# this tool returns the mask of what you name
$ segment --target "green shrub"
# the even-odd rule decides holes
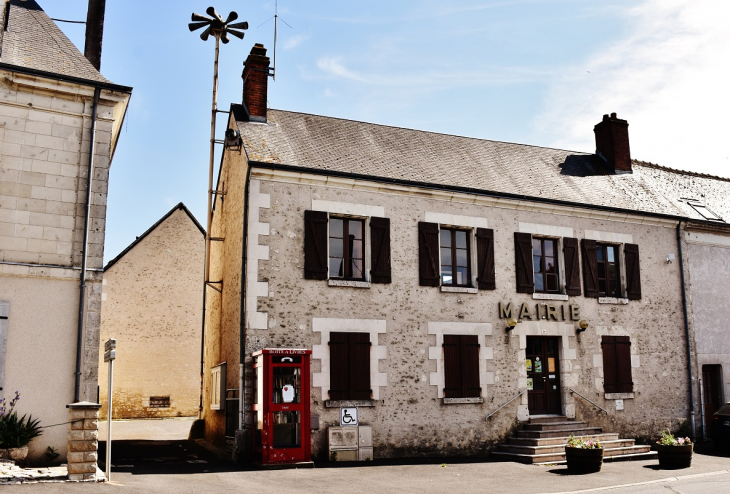
[[[33,419],[32,416],[25,414],[20,418],[14,409],[19,399],[19,393],[16,391],[14,398],[6,406],[6,398],[0,402],[0,449],[4,449],[17,448],[25,446],[33,439],[41,435],[42,431],[39,419]]]

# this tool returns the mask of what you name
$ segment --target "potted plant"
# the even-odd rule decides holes
[[[28,451],[28,445],[31,440],[41,435],[40,420],[31,418],[32,416],[25,414],[20,418],[14,409],[19,399],[19,394],[16,390],[14,399],[12,399],[8,405],[5,398],[0,403],[0,458],[7,458],[17,461],[21,461],[26,458]]]
[[[693,449],[693,445],[689,437],[683,437],[676,438],[668,429],[661,432],[661,437],[656,444],[660,468],[670,469],[690,468]]]
[[[565,448],[565,453],[567,465],[570,472],[581,473],[592,473],[600,471],[603,463],[603,448],[599,441],[595,440],[585,440],[571,435],[568,443]]]

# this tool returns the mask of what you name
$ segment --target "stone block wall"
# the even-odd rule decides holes
[[[96,479],[98,456],[98,420],[100,405],[89,403],[78,403],[69,406],[69,422],[68,445],[67,464],[69,480],[91,480]]]

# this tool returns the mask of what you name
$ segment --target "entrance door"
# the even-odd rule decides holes
[[[526,360],[528,397],[528,406],[530,415],[551,414],[558,414],[562,413],[560,388],[559,347],[559,339],[554,337],[535,337],[527,336]]]
[[[722,365],[703,365],[702,369],[703,389],[703,400],[705,416],[705,423],[708,427],[712,420],[712,416],[723,403],[722,396]]]

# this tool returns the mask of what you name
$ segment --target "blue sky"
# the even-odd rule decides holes
[[[593,127],[604,113],[616,112],[629,121],[632,157],[666,166],[730,177],[730,96],[727,88],[730,77],[730,33],[725,24],[730,15],[730,2],[718,0],[502,0],[445,2],[430,0],[391,2],[376,0],[363,2],[280,0],[279,14],[292,28],[280,23],[276,82],[270,81],[269,107],[446,133],[590,152],[594,149]],[[203,13],[210,3],[199,0],[158,1],[108,0],[101,72],[115,83],[134,86],[133,97],[110,172],[105,259],[112,259],[180,200],[205,224],[213,47],[212,37],[207,43],[186,28],[192,12]],[[215,8],[224,16],[234,9],[250,26],[243,41],[236,39],[221,47],[219,109],[241,100],[241,66],[253,43],[262,42],[272,53],[274,1],[216,1]],[[87,0],[38,0],[51,17],[85,21]],[[83,47],[84,25],[58,23],[77,46]]]

